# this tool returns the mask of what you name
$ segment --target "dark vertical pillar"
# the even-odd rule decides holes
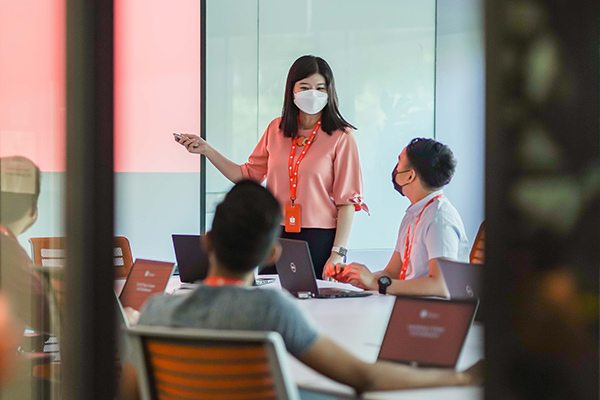
[[[67,0],[67,202],[66,206],[67,256],[66,328],[62,344],[65,379],[64,399],[115,399],[115,327],[112,303],[113,266],[113,1]]]
[[[201,58],[200,63],[201,67],[200,74],[200,93],[201,97],[200,102],[200,134],[203,139],[206,139],[206,0],[200,0],[200,24],[201,22],[200,31],[200,56]],[[206,231],[206,156],[200,156],[200,192],[200,233],[204,234]]]
[[[486,399],[599,399],[598,339],[598,293],[600,254],[600,163],[599,38],[600,2],[579,2],[519,0],[503,1],[486,0],[486,218],[488,228],[486,278],[486,357],[488,361],[488,374],[485,392]]]

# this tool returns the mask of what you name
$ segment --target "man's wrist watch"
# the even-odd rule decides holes
[[[338,246],[333,246],[332,248],[332,252],[334,252],[338,254],[343,257],[345,257],[346,256],[348,251],[346,248]]]
[[[385,276],[382,276],[378,279],[379,291],[380,294],[387,294],[387,288],[391,285],[392,281],[389,277],[384,275]]]

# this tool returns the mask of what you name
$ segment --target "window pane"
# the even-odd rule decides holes
[[[183,147],[174,141],[173,132],[199,134],[200,124],[200,1],[170,2],[167,7],[149,7],[145,0],[116,0],[115,5],[115,197],[115,234],[128,237],[134,257],[174,262],[171,233],[199,233],[200,209],[200,157],[189,155]]]
[[[0,0],[0,184],[1,188],[0,197],[0,292],[6,303],[0,304],[0,316],[7,306],[16,321],[9,325],[16,330],[17,343],[10,342],[6,327],[0,322],[1,347],[18,346],[18,362],[0,361],[0,374],[9,373],[0,389],[1,399],[40,398],[44,391],[47,398],[57,398],[60,382],[60,359],[58,341],[61,331],[61,298],[63,286],[59,272],[63,264],[59,254],[54,254],[53,260],[44,262],[33,254],[29,239],[41,237],[59,237],[64,235],[63,201],[65,166],[65,0],[34,1],[30,0],[16,1]]]

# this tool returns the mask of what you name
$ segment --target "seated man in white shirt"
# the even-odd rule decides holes
[[[325,269],[325,275],[339,281],[349,283],[365,289],[379,290],[380,293],[450,297],[437,260],[443,258],[467,262],[469,251],[469,244],[460,215],[443,193],[442,188],[450,182],[455,170],[456,162],[452,152],[448,147],[432,139],[417,138],[412,140],[399,156],[397,164],[392,173],[392,183],[398,192],[409,199],[411,203],[401,223],[395,250],[384,271],[373,273],[364,265],[358,263],[329,265]]]

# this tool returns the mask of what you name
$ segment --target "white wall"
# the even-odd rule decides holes
[[[436,116],[436,139],[450,146],[458,161],[456,173],[452,181],[444,191],[461,214],[469,240],[473,242],[479,226],[484,218],[485,152],[484,109],[485,100],[483,0],[437,0],[437,7]]]

